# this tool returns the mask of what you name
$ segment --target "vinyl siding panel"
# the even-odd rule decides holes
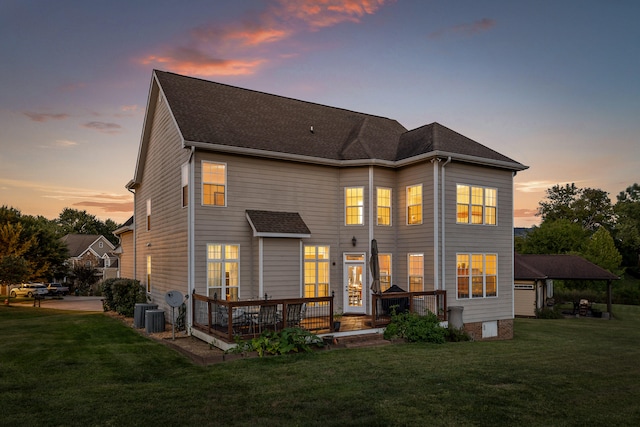
[[[155,114],[151,119],[151,127],[147,148],[145,164],[140,185],[136,190],[135,200],[137,248],[136,278],[146,287],[147,277],[147,256],[151,256],[151,300],[162,308],[167,308],[164,297],[165,292],[176,289],[186,293],[188,277],[187,263],[188,251],[188,216],[187,209],[182,207],[181,167],[188,159],[189,151],[183,148],[180,136],[175,126],[164,99],[160,95],[156,100]],[[146,202],[151,199],[151,227],[147,232],[146,217]]]
[[[123,233],[119,235],[122,252],[119,258],[120,278],[128,278],[130,279],[134,277],[134,257],[134,231],[128,231]]]
[[[446,201],[444,209],[446,233],[445,273],[446,289],[448,293],[448,305],[464,306],[463,318],[465,323],[513,318],[513,185],[512,172],[452,162],[446,168]],[[498,257],[498,297],[471,299],[456,299],[456,253],[496,253]],[[498,200],[497,207],[497,225],[456,224],[456,184],[463,184],[496,188]]]

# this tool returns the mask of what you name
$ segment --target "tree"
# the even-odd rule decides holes
[[[617,218],[615,237],[619,247],[624,256],[626,265],[636,266],[640,265],[640,185],[634,183],[624,191],[619,193],[617,197],[617,202],[614,208]]]
[[[115,245],[118,245],[118,238],[112,234],[120,226],[112,220],[108,219],[104,223],[93,215],[86,212],[68,208],[64,208],[56,221],[59,227],[60,237],[67,234],[89,234],[102,235]]]
[[[586,259],[603,268],[615,274],[620,274],[620,266],[622,258],[616,247],[613,239],[611,235],[604,227],[600,227],[591,237],[586,244],[582,253],[582,254]]]
[[[517,242],[516,250],[520,253],[525,254],[555,254],[578,253],[580,252],[587,240],[587,233],[579,224],[572,222],[567,219],[559,219],[551,221],[543,221],[539,227],[534,226],[524,239]]]
[[[75,289],[82,294],[88,293],[92,286],[99,281],[98,271],[92,267],[88,267],[81,265],[77,265],[72,268],[71,275],[74,283]]]
[[[594,231],[600,226],[607,226],[610,230],[614,222],[614,213],[612,205],[607,192],[599,189],[585,188],[579,188],[574,183],[563,186],[556,185],[546,190],[547,195],[545,200],[540,202],[537,215],[541,216],[543,221],[553,221],[561,219],[569,220],[570,222],[580,224],[585,230]]]
[[[7,285],[16,284],[28,280],[32,272],[31,264],[24,257],[25,253],[37,242],[34,237],[23,239],[23,226],[19,223],[7,223],[0,225],[0,284]]]

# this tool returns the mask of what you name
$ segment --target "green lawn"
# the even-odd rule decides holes
[[[516,320],[513,341],[451,343],[443,345],[402,344],[368,349],[339,350],[309,354],[239,360],[205,367],[196,366],[170,349],[144,337],[109,316],[4,305],[0,309],[0,403],[3,407],[0,425],[25,426],[223,425],[378,426],[402,425],[489,426],[638,425],[640,421],[640,306],[615,306],[616,319]]]

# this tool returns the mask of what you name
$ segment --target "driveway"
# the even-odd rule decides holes
[[[103,312],[102,297],[96,296],[69,296],[69,295],[59,299],[46,298],[40,301],[40,307],[43,308],[78,311],[96,312]],[[33,306],[33,300],[29,300],[20,303],[12,302],[12,304],[28,306]]]

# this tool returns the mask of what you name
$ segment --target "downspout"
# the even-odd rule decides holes
[[[134,199],[133,222],[133,234],[134,232],[133,238],[134,242],[133,249],[133,265],[134,275],[133,279],[136,280],[137,274],[137,238],[136,215],[135,216],[136,209],[136,193],[130,187],[126,189],[133,195]]]
[[[435,158],[430,161],[433,165],[433,187],[434,191],[433,198],[433,207],[434,211],[433,230],[434,237],[433,238],[433,265],[434,269],[433,274],[433,282],[434,290],[438,290],[440,288],[439,281],[439,253],[438,249],[439,235],[438,219],[439,221],[438,185],[439,187],[438,181],[439,175],[438,166],[441,160],[440,158]]]
[[[441,213],[441,263],[442,285],[442,290],[446,290],[446,283],[445,279],[446,275],[446,266],[445,247],[446,249],[445,240],[445,225],[446,221],[445,200],[445,168],[451,161],[451,157],[450,155],[442,166],[441,193],[442,206]]]
[[[514,276],[514,263],[515,259],[514,236],[513,212],[514,210],[514,194],[513,177],[514,179],[518,171],[512,171],[512,185],[511,210],[511,216],[512,220],[511,227],[511,254],[512,258],[511,267],[512,296],[511,302],[512,304],[512,313],[511,317],[515,319],[515,291],[513,286]],[[536,299],[537,297],[537,282],[536,284]],[[535,303],[538,304],[538,302]]]
[[[373,193],[374,175],[373,166],[369,166],[369,175],[368,179],[369,189],[369,194],[368,198],[369,208],[368,210],[369,214],[369,226],[368,234],[369,236],[368,243],[369,257],[371,253],[371,243],[374,238],[374,229],[373,224],[374,216],[373,211],[374,207],[373,200]],[[372,297],[371,284],[373,280],[371,269],[367,268],[369,270],[369,274],[366,276],[370,278],[367,288],[368,292],[363,295],[367,295],[369,301]],[[367,302],[363,302],[368,305],[366,305],[365,313],[370,314],[370,307]],[[368,265],[367,261],[365,256],[365,264]]]
[[[258,247],[259,253],[258,258],[259,265],[258,278],[259,284],[258,299],[262,297],[264,294],[263,270],[264,265],[263,261],[264,251],[263,253],[264,238],[259,236],[259,249]]]
[[[188,202],[187,206],[188,212],[188,249],[188,273],[187,282],[188,288],[188,296],[191,296],[195,291],[194,273],[195,267],[194,253],[195,251],[195,238],[194,234],[195,224],[194,225],[195,217],[195,169],[194,165],[195,151],[195,147],[192,146],[188,161],[189,167]],[[194,314],[192,308],[194,303],[192,302],[186,305],[189,315],[187,315],[189,331],[193,323]]]

